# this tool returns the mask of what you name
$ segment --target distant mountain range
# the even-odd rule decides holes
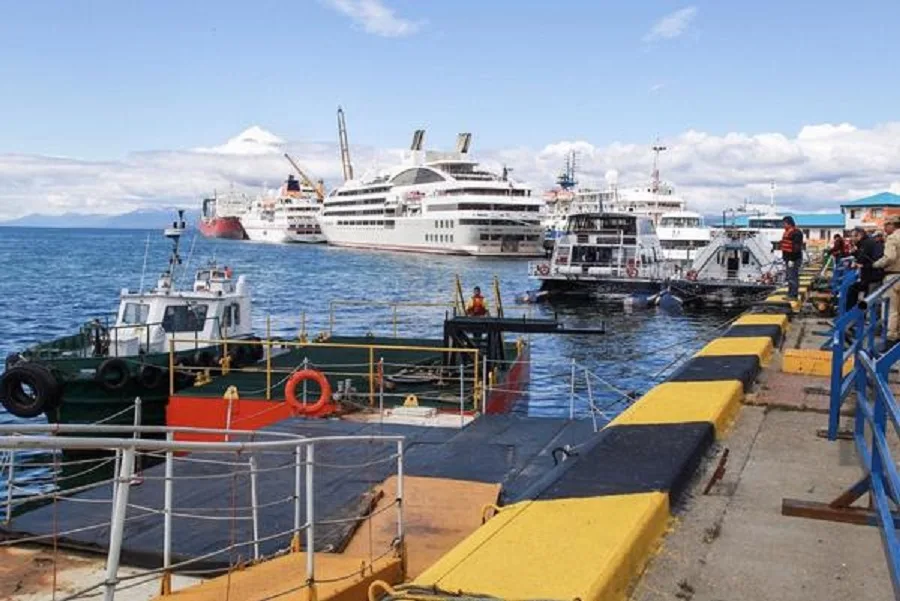
[[[119,215],[108,215],[73,213],[57,215],[30,214],[17,219],[6,221],[0,221],[0,226],[62,228],[136,229],[162,229],[171,223],[176,217],[176,207],[167,208],[141,209]],[[188,227],[195,226],[200,213],[195,210],[186,210],[184,218]]]

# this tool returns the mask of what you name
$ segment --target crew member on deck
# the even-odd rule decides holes
[[[790,216],[783,217],[784,231],[780,246],[782,253],[782,257],[785,264],[785,274],[788,286],[788,298],[794,300],[798,299],[799,279],[799,271],[802,258],[803,236],[802,231],[797,228],[794,219]]]
[[[224,268],[225,277],[229,280],[232,276],[232,270],[227,264]]]
[[[466,308],[466,314],[469,316],[474,316],[478,317],[487,316],[488,313],[484,298],[479,287],[475,287],[469,304]]]

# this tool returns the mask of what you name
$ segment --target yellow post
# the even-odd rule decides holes
[[[457,306],[460,315],[465,315],[466,311],[465,304],[465,298],[463,293],[461,281],[459,276],[457,273],[455,281],[455,284],[457,296]]]
[[[503,317],[504,315],[501,294],[500,289],[499,278],[495,274],[493,282],[495,301],[496,317]]]
[[[266,400],[271,400],[271,387],[272,367],[271,358],[272,353],[271,338],[271,320],[270,316],[267,316],[266,321],[266,396]]]
[[[394,338],[398,338],[397,312],[397,305],[396,303],[392,305],[393,311],[393,328]]]
[[[374,347],[369,345],[369,402],[370,406],[374,406],[375,400],[375,378],[374,351]]]
[[[335,306],[334,301],[331,301],[330,304],[329,330],[329,336],[333,336],[334,325],[335,317]]]
[[[474,408],[477,412],[479,405],[480,396],[479,379],[479,371],[480,359],[479,355],[480,351],[479,349],[475,349],[473,365],[474,363],[473,386],[473,402]]]
[[[169,394],[174,396],[174,392],[175,375],[174,366],[175,362],[174,357],[174,350],[175,348],[174,339],[169,339],[169,368],[170,390]]]

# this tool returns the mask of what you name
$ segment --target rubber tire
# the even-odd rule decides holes
[[[128,383],[131,377],[130,369],[128,364],[124,359],[118,358],[110,358],[102,362],[98,368],[96,374],[96,379],[104,389],[110,392],[122,391]],[[114,380],[110,381],[108,376],[108,372],[118,373],[118,377]]]
[[[165,380],[166,371],[159,366],[152,364],[143,364],[139,370],[137,378],[140,385],[147,390],[155,390],[161,387]]]
[[[21,418],[33,418],[57,406],[61,395],[61,386],[50,370],[42,365],[32,364],[19,364],[6,371],[0,381],[0,401],[9,413]],[[22,390],[23,384],[28,386],[34,391],[34,399],[28,397]]]

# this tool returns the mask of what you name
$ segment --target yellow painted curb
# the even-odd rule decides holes
[[[831,377],[832,355],[831,351],[812,349],[788,349],[783,352],[782,371],[786,373]],[[842,376],[846,376],[853,369],[853,357],[849,356],[844,363]]]
[[[708,422],[714,425],[717,438],[721,438],[733,421],[744,397],[743,384],[737,380],[686,382],[664,382],[654,387],[625,411],[615,418],[610,425],[631,425],[664,424],[696,422]]]
[[[779,325],[784,333],[788,330],[789,319],[786,315],[780,314],[756,314],[750,313],[742,316],[732,323],[735,325]]]
[[[662,492],[523,502],[507,507],[415,579],[414,585],[490,596],[502,599],[548,599],[594,601],[620,601],[625,599],[629,587],[642,572],[666,530],[669,518],[668,494]]]
[[[759,359],[761,364],[767,363],[770,358],[773,351],[773,345],[770,337],[729,337],[715,339],[702,348],[695,356],[756,355]]]

